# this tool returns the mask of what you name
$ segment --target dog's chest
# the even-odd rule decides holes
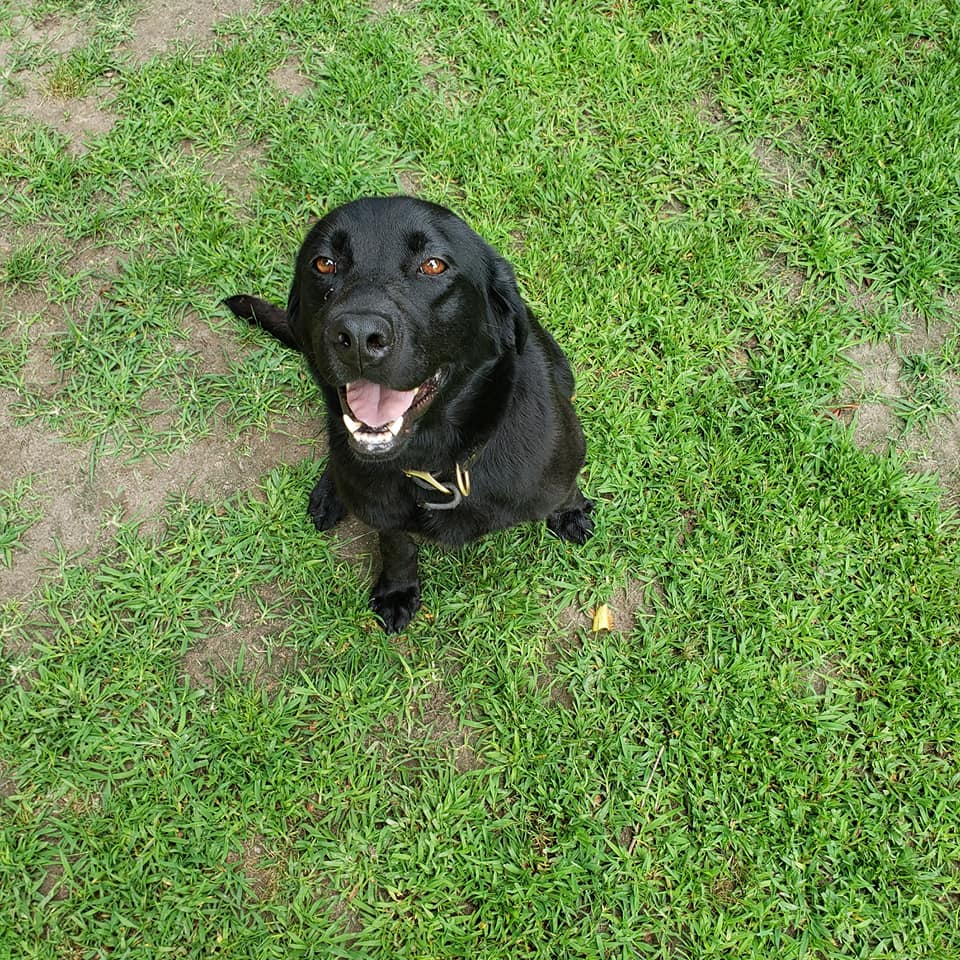
[[[380,482],[360,485],[337,483],[343,502],[351,512],[367,525],[379,531],[401,531],[417,535],[449,547],[460,546],[484,534],[499,524],[490,524],[489,509],[484,504],[485,499],[478,490],[467,497],[448,495],[435,490],[424,490],[407,476],[380,478]]]

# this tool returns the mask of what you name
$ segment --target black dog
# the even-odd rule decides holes
[[[522,302],[510,264],[446,208],[408,197],[361,199],[334,210],[312,228],[300,250],[286,312],[257,298],[241,295],[224,301],[236,315],[260,326],[288,346],[303,353],[324,396],[328,413],[329,461],[309,500],[309,513],[319,531],[333,527],[349,511],[379,532],[382,571],[372,590],[371,605],[390,633],[403,630],[421,603],[415,534],[454,548],[490,531],[544,518],[550,530],[563,539],[582,544],[593,534],[592,505],[576,486],[585,455],[584,435],[571,403],[575,382],[565,354]]]

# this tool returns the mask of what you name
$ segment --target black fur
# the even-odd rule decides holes
[[[309,513],[319,531],[333,527],[349,511],[379,532],[383,567],[371,595],[371,605],[389,632],[403,631],[421,602],[415,535],[455,548],[490,531],[541,518],[557,536],[581,544],[593,534],[592,506],[576,485],[585,454],[584,435],[571,403],[574,381],[570,365],[554,339],[532,315],[520,295],[511,266],[461,220],[443,207],[406,197],[362,199],[333,210],[311,229],[299,253],[286,311],[251,296],[236,296],[224,301],[236,315],[262,327],[285,344],[303,353],[326,401],[330,458],[309,500]],[[361,379],[397,390],[412,391],[442,370],[441,386],[425,413],[407,426],[395,443],[383,451],[358,448],[344,424],[340,387]],[[470,471],[471,491],[454,510],[431,509],[424,504],[447,502],[451,497],[419,487],[403,470],[427,471],[451,485],[458,462]],[[421,269],[432,257],[444,261],[447,269],[433,276]]]

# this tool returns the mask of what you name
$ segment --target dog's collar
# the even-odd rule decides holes
[[[444,482],[428,471],[404,470],[404,474],[425,490],[434,490],[450,497],[448,501],[435,503],[426,501],[421,504],[424,509],[435,510],[450,510],[456,508],[471,493],[471,482],[468,467],[473,464],[484,444],[480,443],[467,453],[462,462],[455,462],[455,479],[451,482]]]
[[[470,493],[470,476],[468,470],[458,462],[455,467],[456,472],[455,483],[445,483],[439,480],[430,471],[404,470],[404,474],[424,489],[438,491],[451,497],[450,501],[434,503],[425,501],[422,505],[425,509],[436,510],[450,510],[458,506]]]

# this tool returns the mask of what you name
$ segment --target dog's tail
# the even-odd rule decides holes
[[[302,353],[301,345],[289,324],[286,311],[266,301],[250,295],[237,295],[226,298],[223,302],[236,316],[262,328],[285,345]]]

